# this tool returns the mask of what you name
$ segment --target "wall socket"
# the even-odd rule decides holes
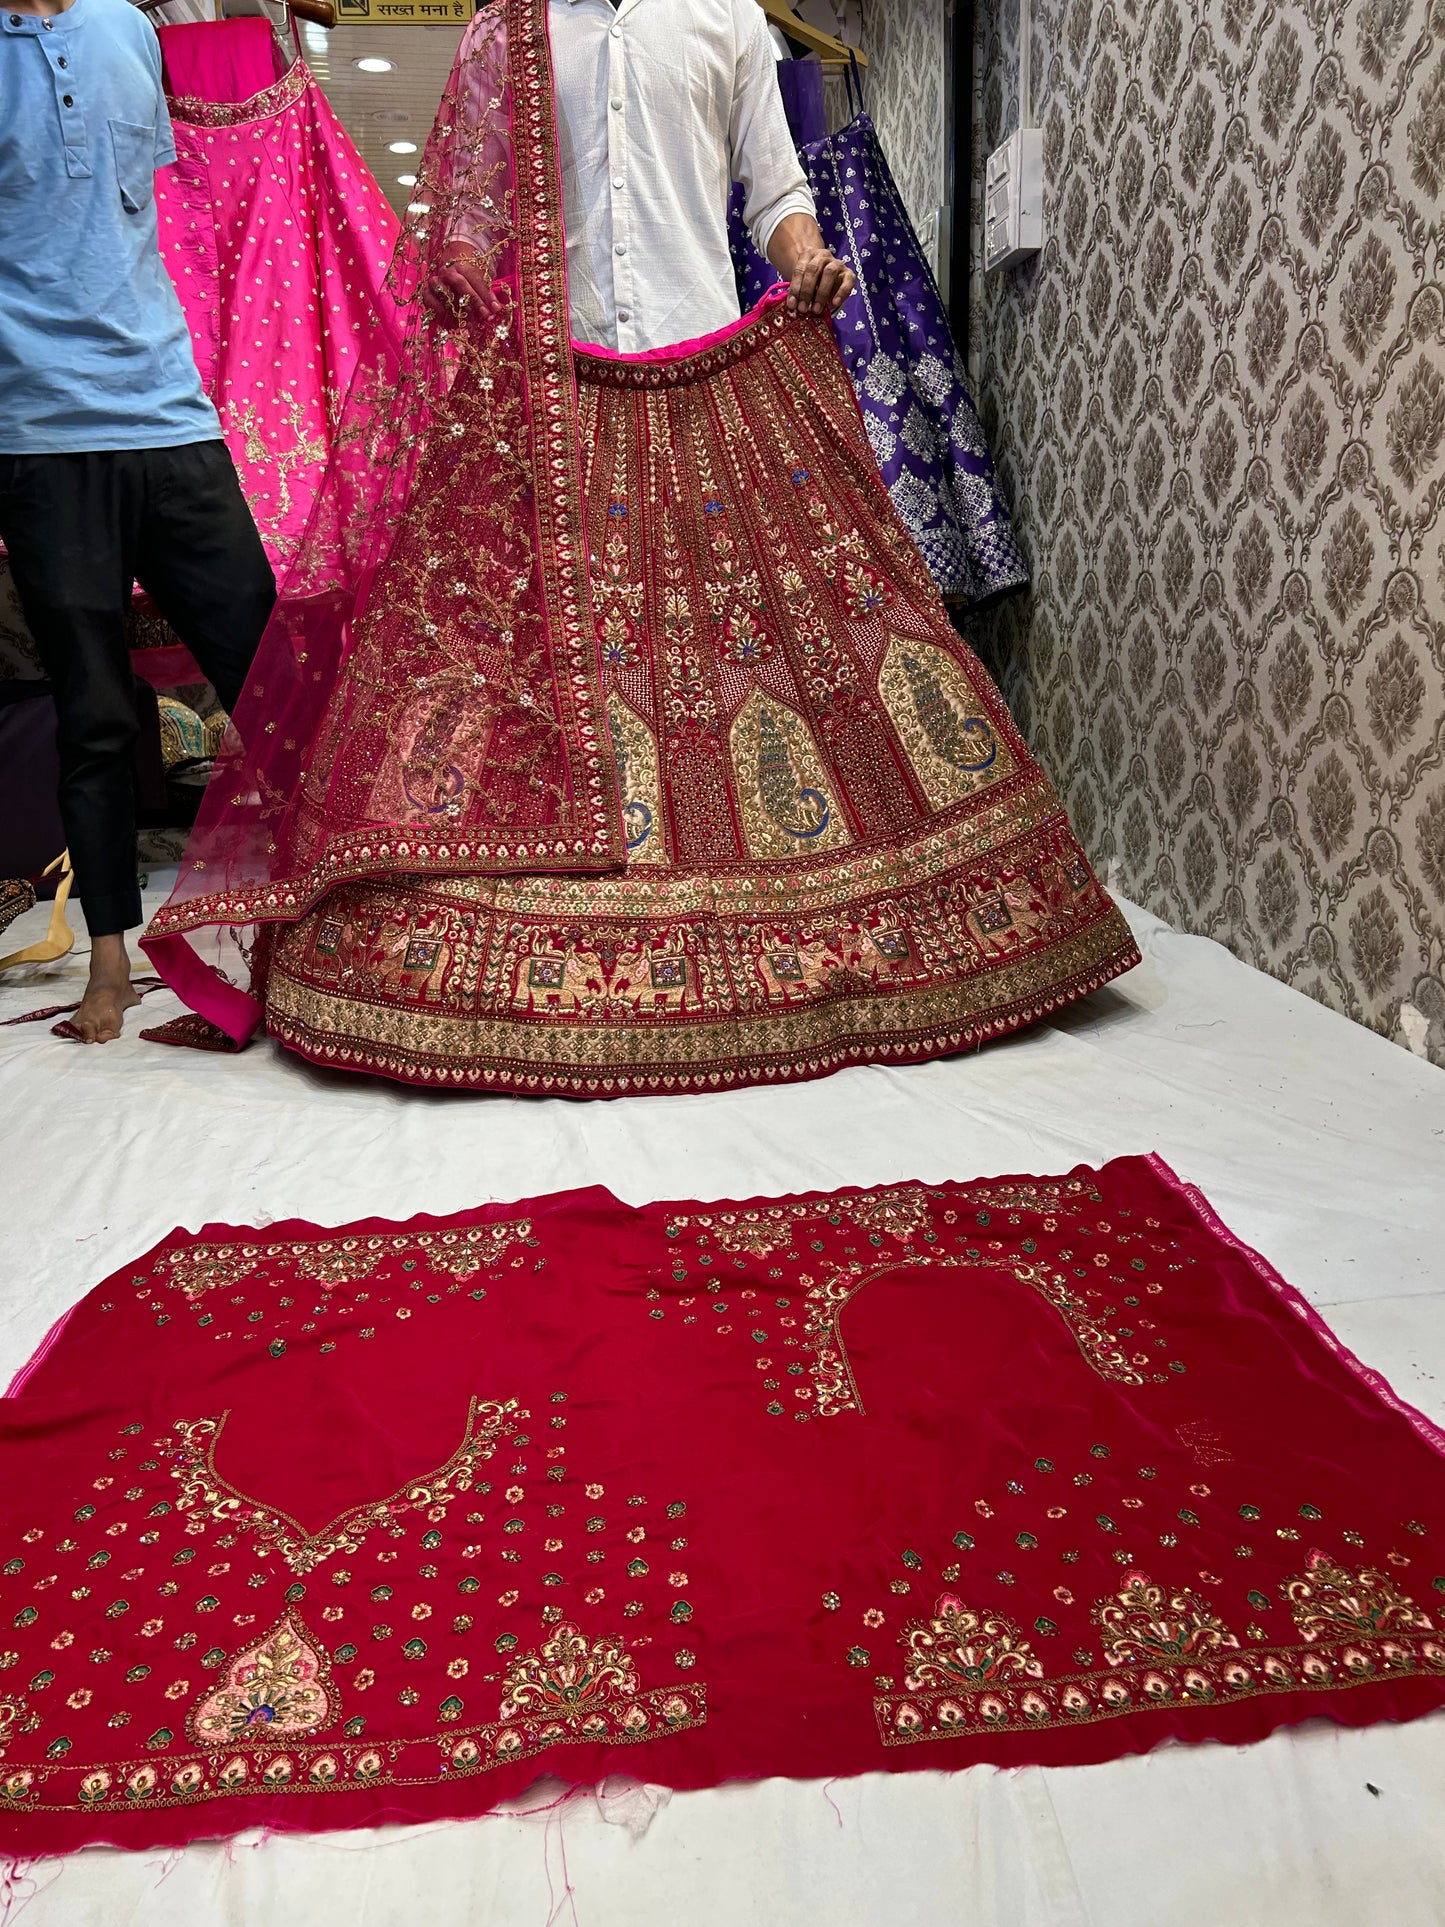
[[[985,269],[992,270],[1011,265],[1042,248],[1044,237],[1043,210],[1043,136],[1040,128],[1020,128],[988,157],[986,168],[984,218],[984,241]]]

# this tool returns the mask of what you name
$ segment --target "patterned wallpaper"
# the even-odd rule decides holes
[[[866,107],[873,119],[908,213],[936,269],[935,239],[938,213],[947,193],[946,106],[949,0],[795,0],[795,10],[814,24],[865,50],[869,63],[864,80]],[[826,84],[829,125],[836,130],[848,117],[846,87],[841,79],[830,76]]]
[[[973,622],[973,637],[1066,798],[1082,838],[1122,892],[1351,1016],[1445,1063],[1445,0],[1036,0],[1033,61],[1036,119],[1045,131],[1048,239],[1043,254],[1017,272],[976,277],[973,340],[981,407],[1034,572],[1033,594]],[[980,154],[1014,123],[1017,0],[980,0]]]
[[[947,194],[945,116],[947,35],[945,0],[862,0],[862,42],[871,60],[865,85],[867,105],[908,213],[936,270],[937,216]]]

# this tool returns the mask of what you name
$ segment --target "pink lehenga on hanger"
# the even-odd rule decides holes
[[[958,638],[881,482],[831,330],[770,300],[718,337],[625,358],[571,344],[546,0],[493,0],[463,38],[388,282],[407,337],[376,329],[365,342],[326,478],[173,895],[145,938],[147,953],[222,1043],[242,1044],[259,1025],[314,1061],[437,1086],[603,1096],[809,1078],[856,1061],[905,1063],[956,1051],[1036,1020],[1130,967],[1139,954],[982,666]],[[483,299],[450,330],[431,319],[426,298],[444,258],[460,252]],[[194,946],[227,931],[245,945],[239,982]]]
[[[156,176],[161,251],[183,304],[204,385],[215,403],[249,503],[277,575],[293,560],[330,455],[332,440],[364,342],[374,331],[398,326],[384,283],[400,229],[396,216],[299,54],[289,63],[267,20],[248,17],[161,28],[160,37],[178,161]]]

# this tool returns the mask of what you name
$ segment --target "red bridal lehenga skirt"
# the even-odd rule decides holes
[[[600,1188],[438,1220],[174,1233],[85,1298],[0,1408],[0,1851],[37,1855],[105,1841],[138,1847],[257,1827],[328,1828],[482,1813],[547,1772],[585,1783],[619,1771],[684,1789],[741,1777],[1101,1761],[1170,1740],[1244,1742],[1291,1721],[1406,1719],[1445,1704],[1445,1489],[1438,1432],[1342,1350],[1300,1299],[1156,1161],[1133,1158],[1093,1171],[725,1203],[624,1206]]]
[[[608,876],[394,877],[343,883],[298,922],[278,925],[265,980],[266,1025],[284,1044],[317,1061],[425,1084],[598,1095],[814,1077],[855,1061],[907,1062],[946,1054],[1029,1023],[1099,986],[1139,960],[1127,926],[1093,875],[1051,786],[1023,743],[990,679],[956,633],[883,487],[829,329],[793,320],[772,300],[721,338],[637,360],[578,350],[584,501],[605,716],[627,830],[626,870]]]

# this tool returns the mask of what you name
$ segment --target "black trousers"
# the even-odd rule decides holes
[[[60,769],[60,809],[85,917],[92,937],[121,932],[142,920],[137,876],[133,752],[137,723],[125,624],[133,579],[139,581],[193,655],[228,712],[234,707],[275,599],[274,578],[224,442],[215,440],[171,448],[29,455],[0,454],[0,537],[9,553],[16,591],[56,699]]]

